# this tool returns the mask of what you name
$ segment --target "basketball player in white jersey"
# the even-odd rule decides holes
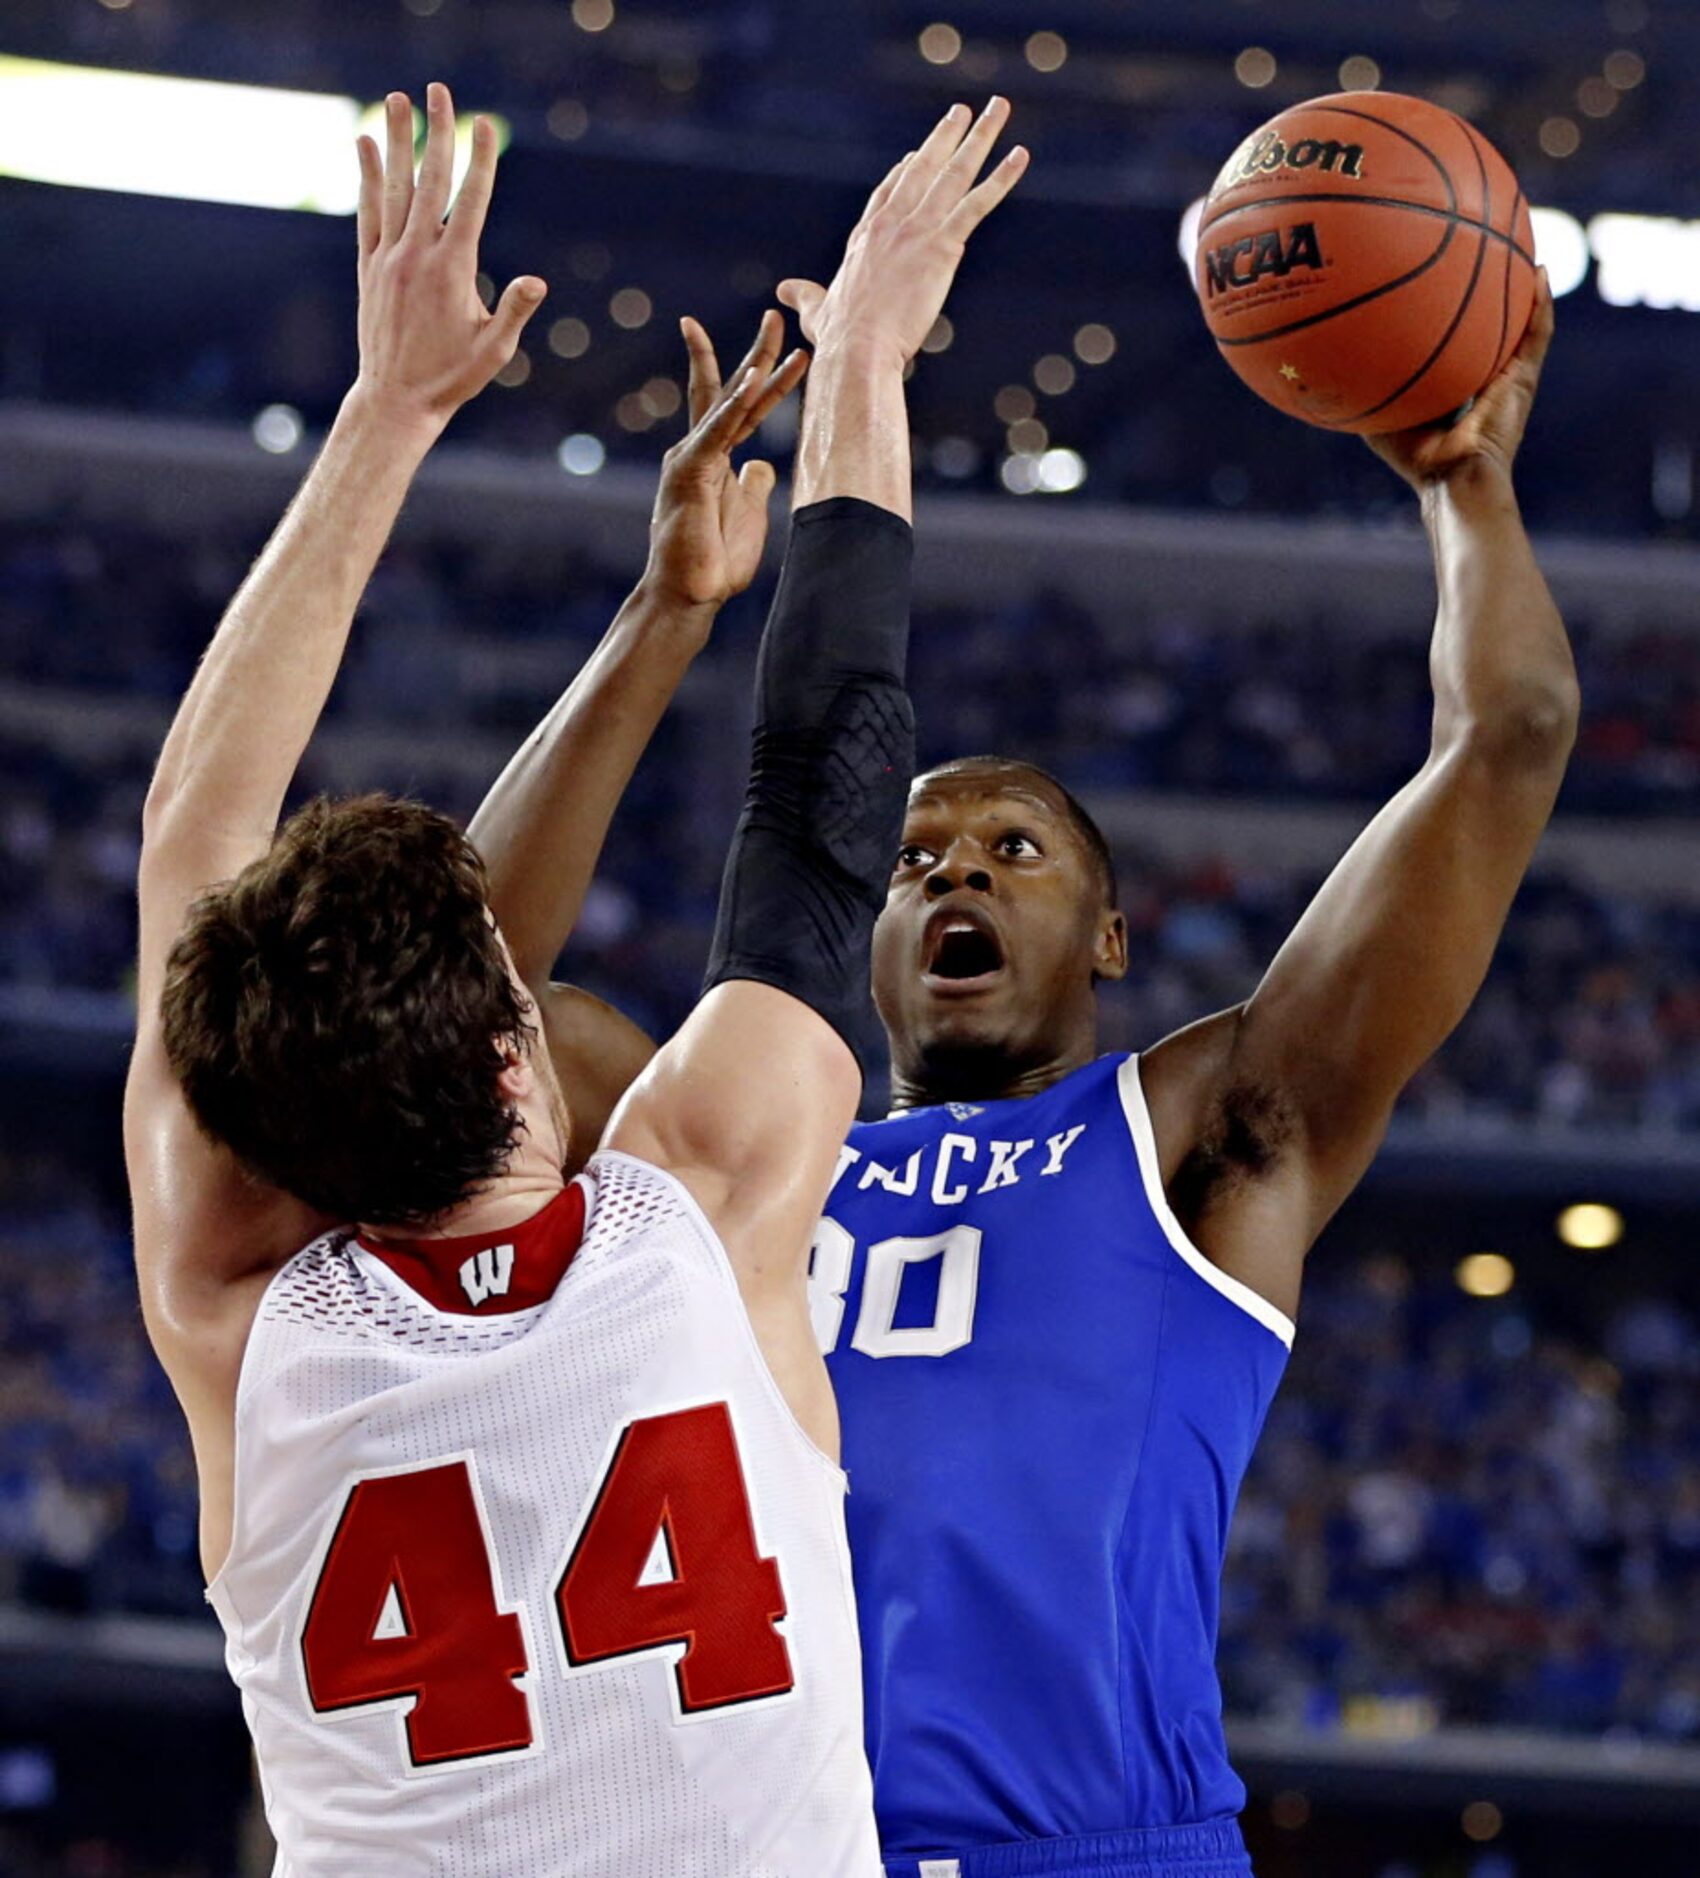
[[[377,797],[311,804],[279,829],[280,806],[338,668],[355,609],[417,467],[454,412],[510,359],[544,284],[521,277],[488,313],[476,294],[477,246],[496,168],[492,127],[480,119],[467,181],[450,211],[453,103],[434,85],[417,183],[409,101],[387,101],[387,161],[362,140],[360,374],[300,495],[228,611],[169,733],[146,807],[140,878],[139,1028],[124,1114],[144,1315],[188,1418],[202,1486],[202,1555],[255,1741],[282,1872],[825,1878],[876,1871],[833,1404],[806,1311],[806,1250],[860,1086],[843,1031],[866,997],[867,946],[913,758],[907,696],[908,431],[893,320],[923,336],[938,315],[968,233],[1020,176],[1020,152],[973,186],[1003,118],[955,113],[881,185],[851,241],[850,280],[825,322],[800,446],[791,545],[760,660],[755,758],[703,1002],[628,1093],[584,1175],[568,1181],[570,1109],[538,1034],[547,1023],[493,926],[479,857],[454,826],[421,806]],[[670,456],[656,557],[691,574],[630,629],[687,632],[758,552],[767,477],[733,478],[727,454],[802,374],[766,328],[753,363]],[[614,648],[585,695],[641,718],[649,705]]]

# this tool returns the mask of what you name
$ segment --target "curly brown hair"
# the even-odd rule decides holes
[[[499,1045],[528,1043],[533,1032],[488,910],[484,864],[454,822],[417,802],[370,795],[345,800],[315,799],[283,824],[266,855],[195,903],[168,960],[161,1010],[167,1054],[199,1125],[263,1178],[342,1222],[416,1227],[436,1220],[501,1174],[515,1147],[520,1120],[498,1087]]]

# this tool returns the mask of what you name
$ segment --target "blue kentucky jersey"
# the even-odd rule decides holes
[[[1239,1484],[1285,1364],[1293,1327],[1279,1311],[1202,1258],[1166,1204],[1135,1057],[1107,1056],[1030,1098],[916,1109],[852,1131],[815,1244],[811,1301],[841,1407],[851,1546],[861,1618],[869,1747],[882,1845],[888,1860],[1027,1839],[1063,1839],[1233,1819],[1245,1795],[1226,1758],[1214,1657],[1224,1545]]]

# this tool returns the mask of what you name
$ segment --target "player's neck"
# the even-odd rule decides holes
[[[560,1169],[556,1169],[552,1181],[542,1174],[506,1177],[438,1222],[423,1237],[457,1238],[505,1231],[536,1215],[562,1191],[565,1182]]]
[[[907,1065],[893,1064],[890,1101],[894,1111],[958,1102],[986,1103],[1034,1096],[1090,1062],[1096,1053],[1096,1036],[1088,1032],[1042,1058],[1013,1054],[1001,1045],[989,1044],[930,1050],[923,1058]]]
[[[528,1152],[522,1135],[522,1145],[505,1172],[485,1188],[423,1229],[397,1230],[360,1226],[360,1237],[369,1244],[397,1238],[412,1243],[500,1234],[537,1215],[559,1195],[566,1183],[563,1169],[541,1153]]]

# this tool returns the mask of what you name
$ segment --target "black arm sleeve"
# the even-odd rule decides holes
[[[753,980],[784,990],[815,1009],[856,1050],[856,1030],[868,1003],[868,949],[899,841],[914,761],[914,718],[904,684],[910,605],[911,527],[891,512],[854,498],[833,498],[795,513],[784,565],[762,641],[757,668],[756,712],[748,793],[726,865],[705,989],[730,980]]]

